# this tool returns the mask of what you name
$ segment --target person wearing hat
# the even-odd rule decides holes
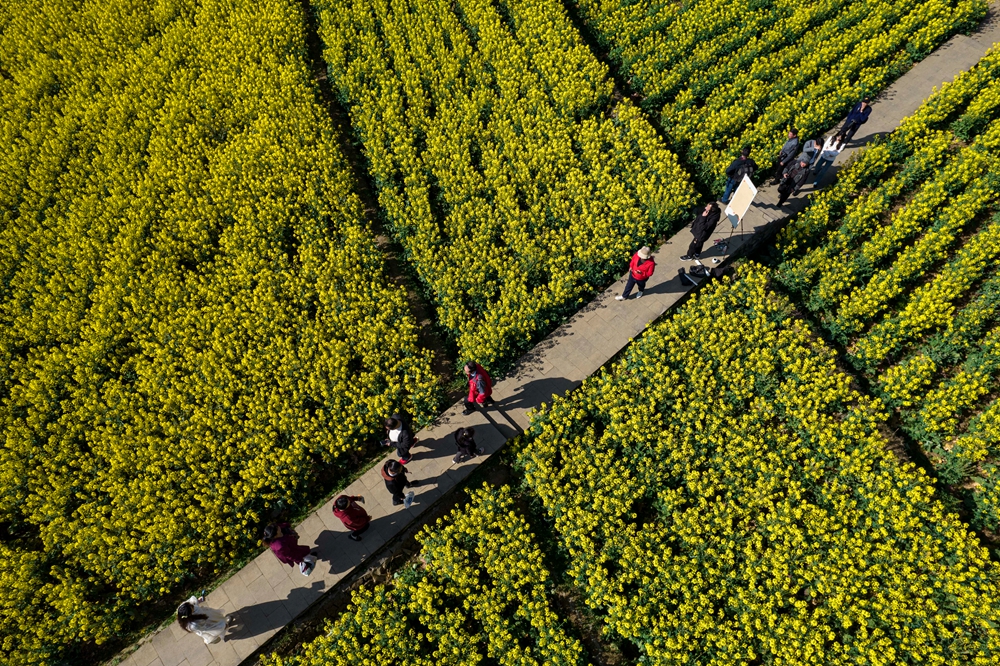
[[[204,597],[196,597],[192,596],[177,608],[177,620],[179,625],[185,632],[194,633],[203,639],[206,644],[213,644],[223,641],[230,622],[225,613],[220,610],[201,605],[205,601]]]
[[[783,177],[778,187],[779,197],[777,204],[778,208],[782,207],[787,200],[793,193],[797,195],[809,176],[810,171],[809,162],[804,159],[797,162],[784,172]]]
[[[864,97],[860,102],[856,103],[845,120],[841,133],[845,137],[844,142],[850,142],[858,129],[867,122],[872,110],[869,97]]]
[[[714,232],[721,216],[720,208],[716,202],[710,202],[705,207],[703,211],[695,217],[691,229],[694,238],[689,246],[687,254],[680,257],[681,261],[688,261],[699,258],[704,244],[711,236]]]
[[[642,297],[644,292],[647,281],[653,274],[655,269],[655,262],[649,247],[645,246],[633,255],[630,262],[629,273],[627,283],[623,293],[615,298],[620,301],[628,298],[634,286],[638,287],[636,298]]]
[[[350,531],[348,538],[355,541],[361,541],[361,534],[369,528],[371,519],[368,513],[356,502],[363,502],[364,498],[360,496],[339,495],[335,500],[333,506],[333,513],[344,525]]]

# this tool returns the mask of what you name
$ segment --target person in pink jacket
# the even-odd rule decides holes
[[[300,572],[305,576],[310,576],[315,566],[316,560],[308,546],[299,545],[297,541],[298,536],[288,523],[270,524],[264,529],[263,540],[280,562],[293,566],[298,565]]]
[[[642,297],[644,292],[647,280],[653,275],[655,268],[655,262],[649,247],[644,246],[637,252],[633,256],[631,260],[628,279],[624,292],[620,295],[616,296],[616,300],[622,301],[628,298],[634,286],[638,287],[636,298]]]

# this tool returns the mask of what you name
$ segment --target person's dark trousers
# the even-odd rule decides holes
[[[860,125],[854,122],[846,124],[842,131],[845,136],[845,143],[850,142],[857,131],[860,127]]]
[[[722,198],[722,202],[728,204],[738,184],[737,180],[731,179],[727,179],[724,193]]]
[[[405,501],[405,497],[403,491],[405,487],[405,482],[398,480],[384,482],[387,489],[392,495],[393,504],[396,505],[401,504]]]
[[[630,272],[626,286],[622,295],[624,298],[628,298],[631,293],[633,286],[637,286],[640,293],[644,291],[646,286],[646,280],[639,281],[634,278]]]
[[[779,192],[780,196],[776,206],[781,207],[788,199],[792,193],[792,189],[786,190],[779,188]]]
[[[689,246],[687,253],[687,255],[696,258],[699,256],[708,237],[695,237]]]
[[[369,529],[371,523],[370,522],[363,527],[359,529],[351,531],[351,537],[358,537]]]

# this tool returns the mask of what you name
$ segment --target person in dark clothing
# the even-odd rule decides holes
[[[416,441],[409,426],[409,421],[402,415],[397,413],[385,420],[385,427],[388,435],[387,439],[383,440],[383,445],[388,446],[395,446],[399,458],[399,462],[406,465],[412,458],[410,450]]]
[[[808,177],[810,172],[809,163],[804,160],[800,160],[784,172],[782,180],[778,187],[779,196],[778,207],[783,206],[785,202],[793,192],[797,195]]]
[[[692,224],[691,230],[694,237],[690,245],[687,254],[679,258],[683,261],[688,261],[699,258],[704,244],[713,233],[719,221],[721,214],[720,208],[715,202],[711,202],[696,216]]]
[[[389,460],[383,466],[381,470],[381,475],[384,480],[386,488],[392,494],[392,504],[395,506],[407,503],[407,498],[403,492],[405,488],[419,485],[417,480],[409,481],[406,476],[406,471],[402,464],[395,460]]]
[[[870,98],[864,97],[860,102],[856,103],[845,120],[841,132],[845,137],[845,142],[851,141],[855,133],[861,126],[867,122],[872,110],[870,103]]]
[[[775,184],[780,181],[782,173],[792,164],[799,149],[799,144],[798,133],[796,129],[792,128],[788,130],[788,138],[782,147],[777,158],[778,166],[777,174],[774,180]]]
[[[725,171],[727,179],[724,193],[722,199],[723,203],[728,204],[732,195],[742,181],[744,176],[752,178],[758,167],[757,163],[750,157],[751,147],[743,147],[740,157],[736,158]]]
[[[481,454],[485,452],[482,447],[477,447],[474,437],[474,428],[459,428],[454,435],[458,452],[453,458],[453,462],[459,463]]]
[[[350,532],[348,538],[357,541],[361,541],[361,535],[370,527],[371,517],[357,502],[364,502],[363,496],[352,496],[340,495],[335,500],[333,506],[334,516],[338,518]]]
[[[494,402],[491,396],[492,392],[492,379],[483,367],[476,363],[470,361],[464,365],[464,372],[468,380],[469,391],[464,403],[464,409],[463,414],[467,415],[478,409]]]
[[[628,279],[623,293],[614,298],[619,301],[626,300],[631,293],[633,287],[638,287],[637,299],[643,296],[647,281],[653,274],[655,270],[655,261],[652,255],[649,247],[645,246],[634,254],[630,262]]]

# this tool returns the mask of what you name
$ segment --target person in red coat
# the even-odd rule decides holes
[[[361,541],[361,534],[370,527],[371,518],[364,509],[356,502],[363,502],[364,498],[360,496],[352,496],[340,495],[335,500],[333,506],[333,513],[344,525],[350,531],[349,538],[355,541]]]
[[[263,541],[271,550],[280,562],[291,566],[298,565],[301,573],[306,576],[310,575],[315,567],[316,558],[312,555],[309,546],[299,545],[297,541],[298,535],[287,522],[276,524],[269,524],[264,528]]]
[[[464,402],[465,408],[463,413],[466,415],[470,414],[478,408],[494,402],[491,396],[492,392],[492,381],[489,375],[478,363],[468,362],[464,367],[464,372],[468,379],[469,392]]]
[[[644,246],[637,252],[633,256],[631,260],[629,274],[626,286],[624,291],[621,295],[616,296],[616,300],[622,301],[628,298],[634,286],[638,287],[636,298],[642,297],[645,289],[647,280],[653,275],[655,268],[655,262],[649,247]]]

